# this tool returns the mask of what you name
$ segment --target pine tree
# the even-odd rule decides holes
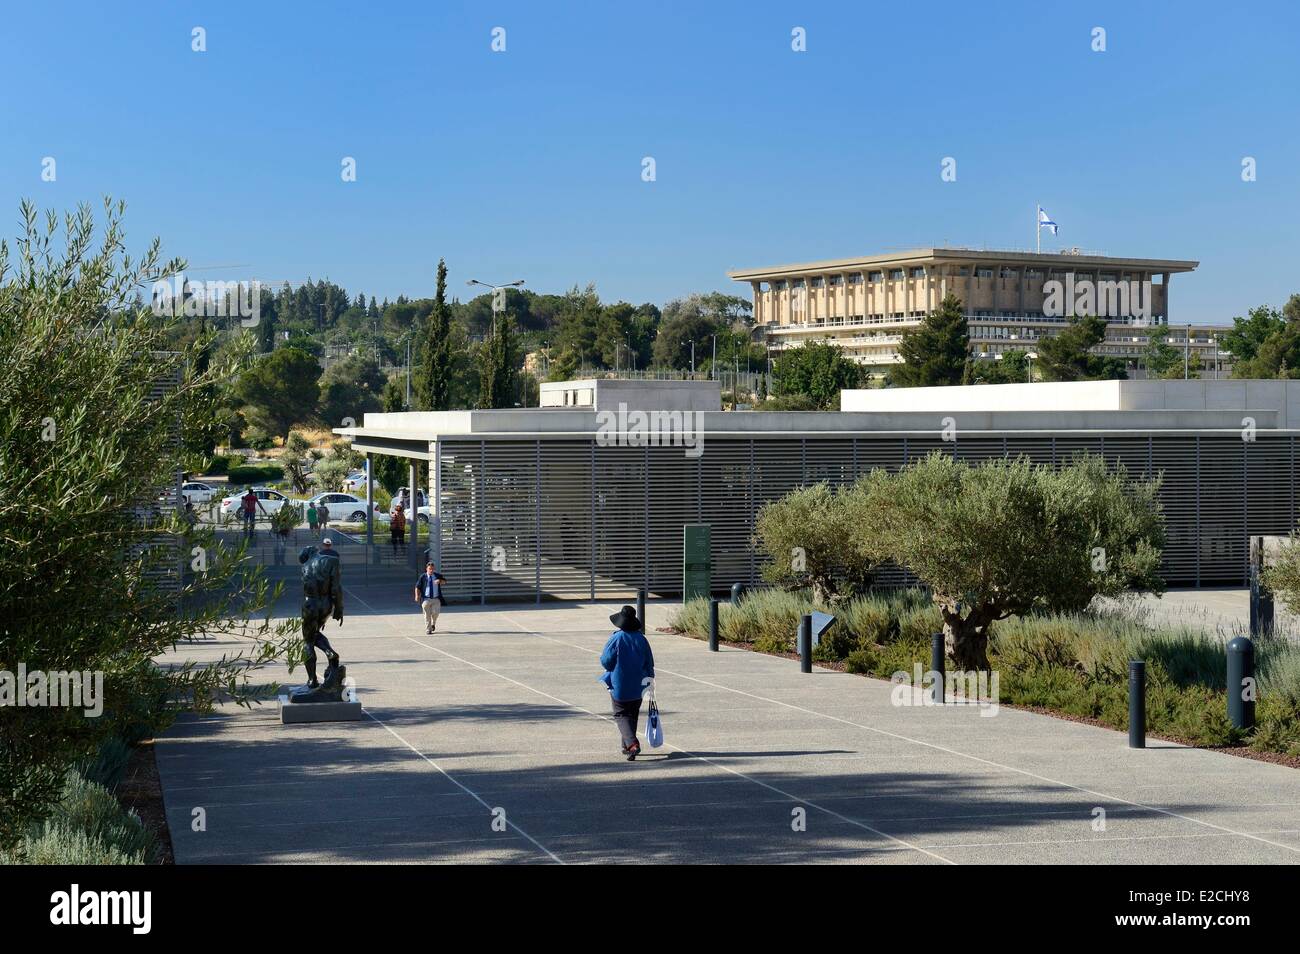
[[[1102,380],[1127,377],[1122,362],[1092,353],[1091,349],[1105,340],[1107,321],[1096,315],[1070,317],[1068,326],[1055,335],[1041,338],[1038,346],[1043,376],[1050,381],[1069,381]]]
[[[939,308],[924,319],[919,327],[905,332],[899,347],[899,354],[904,363],[891,369],[891,378],[896,385],[904,387],[958,385],[963,383],[969,358],[969,330],[960,299],[950,293],[941,302]]]
[[[415,403],[423,410],[449,410],[451,405],[452,366],[450,312],[446,300],[446,262],[440,258],[436,275],[436,290],[432,309],[424,326],[424,332],[418,352],[418,364],[414,374]]]

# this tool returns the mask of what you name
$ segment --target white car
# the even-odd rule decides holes
[[[183,483],[181,489],[182,496],[184,500],[195,505],[206,504],[212,502],[217,490],[210,484],[192,481]]]
[[[259,503],[256,515],[258,519],[278,512],[286,503],[291,502],[286,496],[278,491],[263,487],[253,487],[253,492],[257,495]],[[219,511],[222,517],[238,518],[242,505],[242,498],[246,491],[242,491],[226,497],[221,500]]]
[[[362,523],[365,521],[366,503],[364,499],[350,493],[336,492],[322,492],[306,500],[306,506],[325,504],[328,508],[330,521],[335,522]],[[389,517],[377,505],[372,503],[377,522],[385,522]]]
[[[403,503],[405,511],[410,512],[409,494],[408,489],[404,486],[399,488],[397,493],[392,496],[389,508],[390,513],[394,511],[399,503]],[[426,510],[428,502],[426,492],[421,488],[418,493],[419,498],[417,512]]]
[[[342,487],[342,491],[349,491],[364,490],[366,481],[366,476],[365,472],[354,472],[347,477],[343,482]]]

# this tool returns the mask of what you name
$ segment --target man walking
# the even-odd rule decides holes
[[[425,571],[416,582],[414,590],[414,600],[423,609],[426,621],[426,634],[433,634],[436,629],[436,623],[442,606],[445,602],[442,592],[442,585],[446,578],[435,570],[434,563],[428,562]]]

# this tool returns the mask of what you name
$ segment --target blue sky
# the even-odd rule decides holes
[[[1032,248],[1035,202],[1042,202],[1062,228],[1044,247],[1077,246],[1117,255],[1197,259],[1201,267],[1173,280],[1173,320],[1220,322],[1300,290],[1300,145],[1294,61],[1300,21],[1296,3],[819,3],[280,3],[204,2],[60,3],[9,5],[0,39],[0,193],[12,210],[1,231],[10,234],[21,197],[60,209],[109,194],[128,201],[127,232],[138,248],[155,235],[194,266],[239,266],[194,275],[201,278],[334,279],[355,294],[427,296],[438,256],[448,260],[452,293],[468,298],[464,279],[524,280],[540,293],[594,281],[604,299],[659,302],[697,290],[748,291],[725,278],[726,269],[874,253],[933,243]],[[1241,162],[1247,155],[1257,162],[1257,182],[1242,182]],[[957,181],[940,181],[943,157],[957,159]],[[340,180],[344,156],[356,159],[357,181]],[[492,28],[505,27],[506,52],[491,51]],[[190,50],[195,26],[206,29],[207,52]],[[807,52],[790,49],[795,26],[806,29]],[[45,156],[57,161],[57,181],[40,179]],[[655,158],[657,181],[641,181],[645,156]],[[1106,29],[1106,52],[1090,49],[1096,26]]]

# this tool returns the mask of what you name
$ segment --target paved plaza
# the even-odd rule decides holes
[[[719,862],[935,864],[1294,863],[1300,860],[1300,773],[1290,768],[1151,740],[1147,750],[1129,750],[1125,734],[1003,707],[991,718],[972,706],[895,706],[885,681],[819,669],[801,675],[797,662],[736,649],[710,653],[702,641],[652,631],[666,622],[672,603],[652,601],[648,610],[667,745],[630,764],[621,758],[597,659],[615,603],[562,603],[449,607],[431,637],[406,589],[349,586],[347,622],[328,627],[369,715],[361,722],[283,726],[274,704],[182,719],[158,742],[157,753],[177,863]],[[203,659],[236,648],[215,639],[185,653]],[[204,808],[206,831],[193,831],[194,808]],[[295,600],[286,596],[279,610],[295,616]]]

